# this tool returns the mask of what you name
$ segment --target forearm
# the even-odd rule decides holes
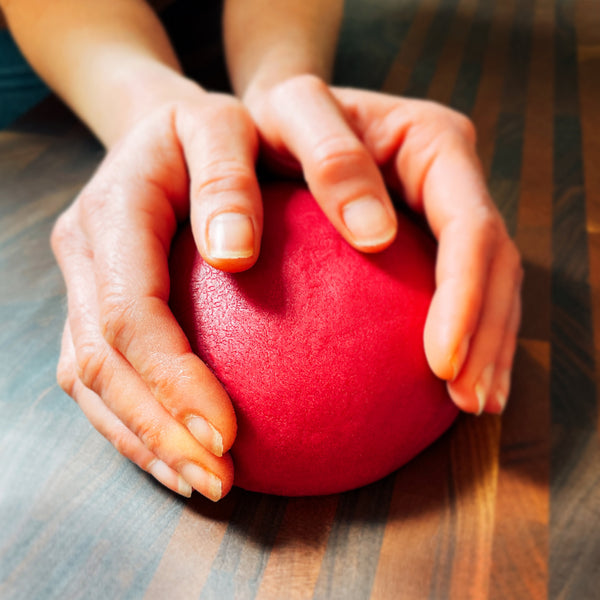
[[[343,0],[291,2],[287,0],[225,0],[224,33],[226,53],[230,77],[236,94],[242,97],[257,90],[264,90],[281,81],[295,75],[310,73],[328,80],[331,75],[343,8]]]
[[[12,33],[27,59],[41,76],[87,124],[106,145],[110,146],[142,116],[179,91],[184,94],[194,86],[181,76],[179,64],[160,22],[150,7],[141,0],[51,0],[0,0]]]

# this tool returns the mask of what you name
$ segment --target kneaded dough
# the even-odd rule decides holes
[[[189,227],[179,232],[171,251],[171,306],[197,354],[208,364],[230,394],[238,420],[238,435],[232,451],[235,467],[235,484],[249,490],[290,496],[326,494],[352,489],[374,481],[397,469],[434,441],[450,426],[457,414],[443,383],[435,377],[427,365],[423,345],[424,322],[434,289],[435,243],[426,232],[399,214],[399,233],[392,247],[378,254],[363,254],[350,247],[334,229],[303,184],[273,183],[262,186],[265,218],[261,254],[257,264],[248,271],[235,274],[222,273],[205,263],[196,251]]]

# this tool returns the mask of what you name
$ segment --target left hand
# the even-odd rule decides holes
[[[399,98],[375,92],[330,87],[317,77],[302,74],[262,91],[253,90],[244,100],[261,135],[266,159],[280,169],[301,171],[322,209],[342,236],[354,247],[365,252],[378,252],[392,243],[396,233],[396,216],[385,185],[400,192],[413,210],[423,212],[439,244],[436,272],[436,289],[425,326],[424,343],[428,362],[436,375],[448,381],[449,394],[461,409],[479,414],[484,410],[497,413],[503,411],[509,391],[511,370],[520,318],[520,288],[522,273],[519,254],[489,194],[475,148],[475,131],[467,117],[433,102]]]

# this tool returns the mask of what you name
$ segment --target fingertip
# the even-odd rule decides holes
[[[454,358],[453,353],[445,350],[445,344],[440,343],[437,328],[435,323],[435,319],[432,315],[432,308],[430,308],[430,313],[426,321],[424,330],[423,339],[425,355],[430,368],[437,377],[445,381],[451,382],[455,380],[460,370],[458,360]]]
[[[199,245],[200,251],[204,259],[215,268],[230,272],[237,272],[245,270],[254,265],[258,257],[260,245],[261,228],[256,218],[243,212],[233,211],[225,211],[213,215],[207,220],[206,228]]]
[[[466,335],[459,343],[455,350],[451,355],[449,361],[451,367],[452,373],[451,381],[455,381],[459,375],[465,362],[470,345],[470,337]]]
[[[461,411],[473,414],[477,416],[481,415],[483,411],[483,407],[478,399],[474,394],[466,393],[460,389],[452,382],[448,382],[446,386],[449,396],[454,403]]]
[[[191,226],[197,249],[204,261],[213,267],[222,271],[233,273],[241,272],[249,269],[255,264],[259,257],[262,232],[262,214],[249,214],[245,212],[229,210],[208,216],[198,215],[192,212]]]
[[[369,253],[379,252],[391,245],[396,237],[398,225],[395,211],[390,206],[386,206],[384,202],[373,196],[364,196],[348,202],[341,207],[341,220],[347,230],[350,243],[358,250]]]
[[[430,367],[437,377],[449,382],[454,382],[459,376],[466,361],[471,344],[471,337],[470,333],[458,329],[455,322],[449,319],[447,312],[447,304],[450,300],[444,289],[438,287],[431,303],[425,325],[423,338],[426,357]]]

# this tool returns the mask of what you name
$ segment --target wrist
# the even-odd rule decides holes
[[[136,124],[151,114],[167,105],[179,102],[196,102],[202,99],[206,93],[200,86],[169,66],[151,60],[142,60],[119,68],[114,73],[110,85],[119,99],[118,105],[106,107],[104,115],[100,115],[96,121],[107,125],[100,131],[95,131],[105,145],[109,148],[134,128]]]
[[[330,81],[342,12],[342,0],[332,0],[324,4],[313,0],[300,3],[291,3],[286,0],[226,0],[224,16],[224,38],[227,61],[233,88],[237,96],[243,99],[263,94],[284,81],[300,75],[313,75],[325,81]]]

